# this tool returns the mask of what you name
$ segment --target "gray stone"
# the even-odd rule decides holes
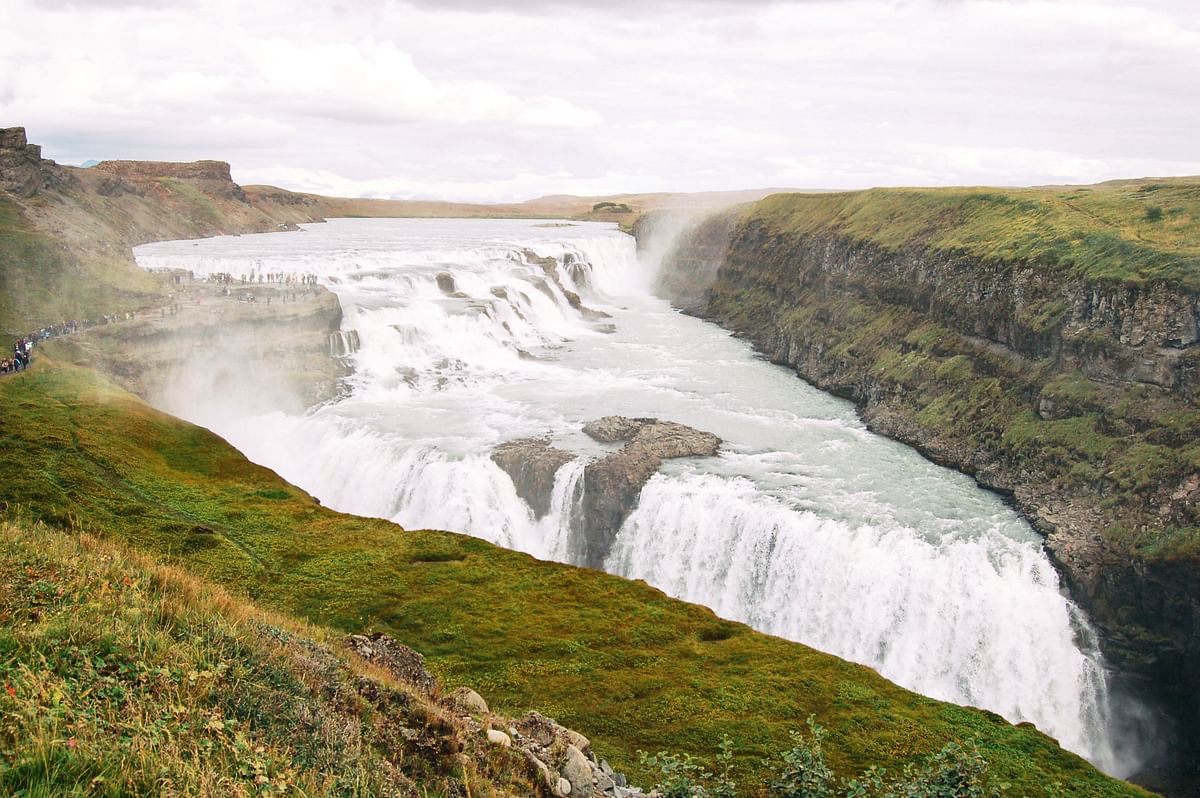
[[[565,778],[560,777],[557,781],[556,788],[557,786],[557,794],[563,796],[567,796],[572,794],[572,785],[570,781]]]
[[[641,489],[666,459],[689,456],[709,456],[715,454],[721,442],[717,436],[676,423],[650,418],[633,418],[609,416],[588,423],[582,430],[597,441],[606,443],[627,442],[620,450],[587,465],[584,473],[582,546],[575,563],[597,568],[601,566],[621,525],[636,505]]]
[[[588,759],[576,745],[567,745],[565,752],[565,760],[559,772],[570,782],[572,789],[572,794],[587,798],[594,794],[594,784],[592,767]]]
[[[488,741],[493,744],[506,748],[511,747],[512,742],[508,734],[496,729],[489,729],[486,734]]]
[[[489,714],[489,709],[485,700],[475,691],[466,687],[459,687],[443,702],[473,716],[482,716]]]

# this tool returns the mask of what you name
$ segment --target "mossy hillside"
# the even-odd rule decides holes
[[[18,336],[47,325],[69,319],[97,318],[105,314],[121,313],[145,303],[156,290],[156,282],[145,273],[109,253],[102,253],[89,260],[86,267],[60,244],[30,224],[22,207],[0,193],[0,331],[11,336]]]
[[[164,567],[121,546],[36,525],[0,525],[0,794],[27,796],[93,795],[318,796],[423,795],[527,796],[537,793],[521,755],[492,746],[422,693],[348,654],[334,632],[262,611],[179,569]]]
[[[1092,280],[1131,283],[1164,282],[1200,291],[1200,178],[1174,178],[1158,180],[1119,181],[1080,187],[1014,188],[892,188],[830,194],[780,194],[755,204],[752,215],[774,231],[791,234],[837,234],[893,250],[917,245],[935,251],[966,254],[986,262],[1035,262],[1051,265]]]
[[[1072,795],[1137,795],[1140,790],[1105,777],[1031,728],[1014,727],[989,714],[928,700],[894,686],[872,671],[717,618],[706,609],[672,600],[644,584],[532,559],[471,538],[442,532],[406,531],[386,522],[338,515],[244,458],[212,434],[159,413],[86,371],[42,358],[30,372],[0,381],[0,406],[4,406],[3,498],[10,508],[57,525],[76,524],[128,542],[220,582],[236,593],[338,630],[384,630],[426,654],[435,670],[451,685],[470,684],[510,714],[534,707],[589,735],[598,751],[624,771],[640,777],[636,750],[667,750],[714,758],[723,734],[733,738],[742,784],[763,784],[767,758],[788,747],[788,735],[814,713],[829,730],[830,763],[849,773],[874,765],[898,766],[938,750],[949,740],[976,738],[997,779],[1013,783],[1014,794],[1039,795],[1057,781]]]

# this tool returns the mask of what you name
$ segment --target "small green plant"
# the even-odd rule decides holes
[[[810,732],[807,737],[802,732],[792,732],[793,747],[782,754],[783,766],[777,781],[772,783],[772,792],[782,798],[829,798],[835,794],[834,787],[835,775],[826,762],[822,745],[825,730],[815,721],[815,717],[810,715],[806,722]]]
[[[727,735],[721,739],[716,761],[720,772],[715,773],[708,770],[702,762],[686,754],[681,756],[664,751],[652,755],[639,751],[641,765],[649,770],[658,772],[660,781],[654,787],[665,798],[738,798],[737,786],[732,776],[733,756],[733,742]]]
[[[840,780],[827,762],[823,748],[825,732],[812,715],[807,719],[808,733],[792,732],[793,747],[781,754],[782,766],[769,786],[771,798],[998,798],[1009,784],[992,785],[989,780],[987,762],[974,744],[949,743],[919,765],[909,764],[898,778],[889,780],[885,769],[873,766],[856,778]],[[641,752],[641,765],[657,773],[659,779],[655,788],[663,798],[738,798],[737,786],[730,776],[733,758],[731,740],[724,737],[716,760],[721,772],[715,775],[701,762],[686,754],[681,756],[663,751],[651,756]]]
[[[1145,217],[1146,221],[1155,222],[1161,221],[1164,217],[1164,211],[1162,207],[1154,205],[1156,206],[1149,206],[1146,210]]]

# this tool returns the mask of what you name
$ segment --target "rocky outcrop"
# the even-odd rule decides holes
[[[1196,428],[1177,419],[1193,418],[1200,392],[1199,295],[1177,284],[1104,282],[1088,279],[1053,263],[980,261],[959,253],[930,250],[915,242],[891,250],[832,232],[784,233],[757,219],[752,210],[733,226],[720,217],[693,229],[666,263],[658,285],[685,309],[746,335],[771,361],[789,366],[814,385],[856,402],[870,428],[914,446],[936,461],[973,475],[981,485],[1004,492],[1042,534],[1072,593],[1099,627],[1107,660],[1118,669],[1118,686],[1169,710],[1180,733],[1174,760],[1194,762],[1200,737],[1200,566],[1188,532],[1200,523],[1196,500],[1200,479],[1187,453],[1198,438]]]
[[[25,128],[21,127],[0,128],[0,189],[23,198],[32,197],[40,191],[61,186],[68,179],[54,161],[42,158],[40,145],[28,144]]]
[[[434,696],[436,688],[436,680],[426,669],[423,655],[382,633],[375,633],[369,636],[361,635],[349,635],[347,642],[352,651],[364,659],[383,668],[396,678],[408,684],[426,695]]]
[[[601,567],[622,524],[636,506],[641,490],[666,459],[715,455],[722,441],[715,435],[673,422],[655,419],[609,416],[584,424],[583,431],[599,443],[623,444],[619,450],[593,460],[584,467],[580,494],[574,502],[575,514],[571,520],[571,538],[567,547],[567,557],[571,563],[596,568]],[[522,439],[502,444],[493,452],[492,459],[510,476],[518,493],[540,519],[549,512],[557,472],[562,466],[576,458],[575,454],[553,447],[548,439]]]
[[[244,403],[238,409],[247,413],[280,410],[296,413],[337,396],[351,365],[344,357],[357,342],[355,331],[339,331],[343,313],[336,295],[322,288],[310,286],[296,293],[269,285],[245,286],[227,294],[224,286],[193,280],[181,272],[171,284],[170,308],[147,311],[122,324],[98,326],[60,345],[72,348],[65,355],[111,376],[119,384],[163,410],[199,418],[204,408],[215,408],[230,402]],[[256,302],[238,301],[241,294],[256,296]]]
[[[585,469],[583,481],[583,545],[578,564],[600,568],[622,524],[636,505],[643,486],[668,458],[715,455],[721,442],[717,436],[676,423],[650,418],[632,418],[608,416],[586,424],[582,430],[600,443],[624,443],[621,449],[589,464]]]
[[[574,798],[599,798],[604,795],[616,798],[635,798],[644,794],[639,788],[629,786],[625,775],[615,772],[607,762],[598,759],[592,750],[590,741],[584,736],[535,711],[515,719],[508,719],[486,711],[465,713],[461,716],[492,744],[504,748],[514,748],[522,753],[547,794],[551,796],[570,796]]]
[[[536,518],[542,518],[549,512],[555,477],[561,467],[575,458],[572,453],[553,447],[548,438],[521,439],[504,443],[494,449],[491,458],[512,480],[518,494],[532,509]]]
[[[483,697],[470,688],[462,687],[438,698],[441,692],[437,679],[426,669],[422,655],[386,634],[375,633],[370,635],[353,634],[346,637],[346,645],[354,653],[387,672],[393,678],[422,698],[437,698],[440,709],[456,719],[472,739],[465,741],[456,740],[451,726],[442,726],[444,739],[436,741],[443,754],[463,752],[460,756],[485,760],[489,757],[487,748],[510,749],[518,753],[539,795],[580,798],[636,798],[645,794],[639,789],[629,786],[625,777],[595,756],[588,738],[535,711],[513,719],[493,712]],[[371,678],[358,679],[358,694],[390,712],[385,703],[386,688]],[[308,656],[319,655],[329,660],[329,652],[314,649]]]

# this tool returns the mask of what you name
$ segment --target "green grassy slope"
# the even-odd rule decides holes
[[[844,193],[775,195],[755,205],[753,214],[773,229],[788,233],[835,232],[892,249],[918,244],[934,250],[961,252],[988,261],[1040,261],[1060,265],[1091,279],[1136,282],[1163,281],[1200,289],[1200,178],[1171,178],[1151,181],[1116,181],[1092,186],[1003,189],[988,188],[882,189]]]
[[[107,313],[123,312],[144,303],[157,290],[154,280],[125,260],[110,253],[98,253],[84,265],[59,242],[35,229],[17,204],[0,192],[0,331],[16,336],[55,322],[73,318],[95,318]]]
[[[742,782],[762,783],[766,758],[788,747],[788,734],[813,712],[828,729],[830,762],[842,772],[859,772],[873,764],[896,766],[935,751],[948,740],[976,738],[996,777],[1014,785],[1012,794],[1040,795],[1058,781],[1069,795],[1140,795],[1142,790],[1105,777],[1033,729],[1011,726],[993,715],[926,699],[900,689],[869,670],[717,618],[708,610],[673,600],[646,585],[582,569],[541,562],[469,537],[440,532],[406,531],[386,522],[335,514],[243,457],[213,434],[155,411],[87,371],[42,359],[30,372],[0,381],[3,433],[0,467],[7,510],[58,525],[79,526],[138,546],[266,605],[338,630],[384,630],[429,656],[432,667],[451,685],[469,684],[487,695],[494,706],[512,713],[533,707],[590,736],[599,753],[637,777],[636,750],[673,750],[712,758],[723,734],[733,739]]]
[[[159,565],[120,546],[35,525],[0,525],[0,796],[94,795],[303,796],[462,795],[466,784],[475,796],[537,794],[521,755],[490,746],[427,695],[352,656],[330,631],[266,613],[183,571]]]

